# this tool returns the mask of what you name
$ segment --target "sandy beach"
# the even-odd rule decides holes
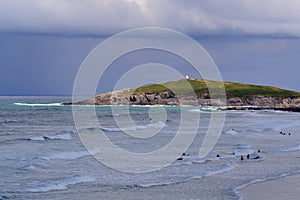
[[[261,162],[239,162],[235,163],[235,169],[225,173],[180,183],[162,186],[158,186],[146,188],[135,188],[119,190],[107,194],[110,199],[122,197],[130,199],[138,199],[137,197],[142,196],[146,199],[233,199],[256,200],[277,200],[287,199],[292,200],[299,199],[300,191],[300,174],[295,172],[295,174],[289,176],[291,169],[298,170],[299,162],[297,158],[298,152],[275,146],[278,141],[282,142],[281,147],[286,146],[297,145],[299,140],[299,135],[295,133],[300,132],[300,126],[281,129],[284,132],[289,132],[293,133],[293,137],[280,135],[279,132],[272,131],[260,132],[254,138],[261,136],[264,142],[257,145],[257,140],[253,140],[247,136],[239,136],[242,141],[246,141],[255,149],[260,148],[264,149],[262,155],[266,158]],[[104,197],[102,193],[93,191],[90,194],[100,197]],[[275,170],[276,173],[272,173],[265,170],[268,165],[270,171]],[[219,162],[221,160],[213,162]]]
[[[241,198],[245,200],[256,200],[260,199],[269,200],[280,200],[285,199],[294,200],[299,199],[300,193],[300,173],[290,175],[283,175],[277,179],[265,180],[255,183],[249,185],[238,190],[237,191]],[[286,132],[290,132],[297,133],[300,131],[300,127],[300,126],[287,128],[282,131]],[[300,157],[294,156],[289,155],[285,157],[294,158],[294,165]],[[292,163],[291,159],[289,163]],[[298,137],[296,140],[297,141]]]
[[[285,199],[294,200],[299,199],[300,193],[300,174],[295,174],[297,175],[292,175],[273,180],[266,181],[250,185],[240,190],[239,193],[241,195],[242,199],[249,200],[257,200],[261,199],[268,200],[280,200]]]
[[[298,151],[289,151],[289,146],[298,144],[299,138],[298,132],[300,131],[300,127],[292,127],[287,129],[283,129],[284,132],[291,132],[294,136],[287,136],[281,135],[277,132],[270,130],[263,132],[251,133],[252,136],[248,135],[239,135],[238,137],[224,134],[220,141],[221,143],[225,136],[240,142],[245,141],[252,146],[253,149],[263,149],[261,155],[265,158],[260,161],[241,161],[232,157],[232,162],[234,165],[234,169],[226,172],[210,176],[174,184],[161,185],[150,187],[128,187],[118,188],[117,185],[114,189],[102,187],[100,190],[96,184],[93,188],[89,185],[79,187],[70,187],[68,191],[61,191],[46,193],[45,196],[37,195],[36,197],[31,195],[30,198],[35,199],[43,198],[48,199],[68,199],[68,194],[78,192],[77,197],[91,199],[142,199],[174,199],[215,199],[217,200],[222,199],[226,200],[230,199],[235,200],[241,199],[250,200],[256,200],[299,199],[300,174],[295,172],[299,170]],[[215,165],[224,163],[223,159],[211,161]],[[281,141],[280,147],[276,147],[277,141]],[[256,142],[259,136],[262,143]],[[294,175],[289,175],[292,171]]]

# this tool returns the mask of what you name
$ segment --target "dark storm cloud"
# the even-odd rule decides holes
[[[202,44],[215,61],[225,81],[231,81],[270,85],[300,91],[299,81],[300,45],[300,1],[267,0],[159,0],[19,0],[0,0],[0,95],[71,95],[76,74],[83,60],[94,47],[104,39],[120,31],[136,27],[155,26],[170,28],[188,34]],[[182,73],[198,78],[189,68],[185,68],[189,64],[160,53],[138,52],[123,59],[110,68],[113,76],[120,76],[131,67],[139,64],[155,62],[165,64],[181,70]],[[106,75],[100,87],[99,93],[113,89],[112,76]]]
[[[148,0],[92,0],[88,1],[76,0],[2,0],[0,3],[0,31],[5,32],[21,32],[38,33],[76,35],[86,34],[91,35],[105,35],[115,33],[119,31],[131,28],[145,26],[157,26],[170,28],[196,35],[257,35],[300,36],[300,1],[270,0],[233,0],[229,1],[225,0],[204,0],[200,1],[196,0],[189,0],[185,1],[175,0],[162,0],[158,1]]]

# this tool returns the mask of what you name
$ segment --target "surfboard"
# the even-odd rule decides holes
[[[221,150],[221,152],[227,155],[231,155],[233,154],[229,152],[224,150]]]

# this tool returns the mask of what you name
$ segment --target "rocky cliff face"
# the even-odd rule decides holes
[[[146,93],[134,94],[132,90],[129,89],[127,90],[116,91],[98,95],[93,99],[76,103],[77,104],[94,105],[176,105],[191,105],[198,106],[196,105],[207,106],[229,106],[225,109],[243,109],[247,108],[264,109],[276,109],[287,110],[291,108],[300,108],[300,98],[288,97],[289,98],[272,97],[268,97],[264,96],[254,95],[247,97],[237,97],[229,98],[223,103],[217,99],[211,99],[203,97],[183,96],[179,96],[175,95],[172,91],[168,91],[157,93]]]

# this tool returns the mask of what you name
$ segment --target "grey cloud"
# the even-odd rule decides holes
[[[250,35],[276,35],[300,36],[300,1],[270,0],[233,0],[229,1],[225,0],[204,0],[200,1],[196,0],[188,0],[186,1],[174,0],[92,0],[88,1],[76,0],[2,0],[0,3],[0,32],[19,32],[76,35],[79,34],[102,35],[111,34],[123,30],[131,28],[147,26],[157,26],[170,28],[192,34],[201,35],[241,35],[245,34]]]

